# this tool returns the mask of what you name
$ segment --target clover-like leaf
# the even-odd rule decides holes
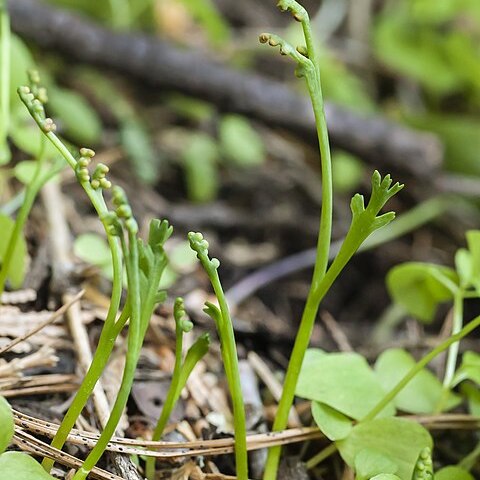
[[[423,322],[427,323],[432,321],[435,315],[438,304],[452,299],[459,282],[457,273],[453,270],[447,267],[432,264],[416,262],[408,262],[394,267],[389,271],[386,281],[387,287],[390,295],[395,302],[400,305],[411,315]]]

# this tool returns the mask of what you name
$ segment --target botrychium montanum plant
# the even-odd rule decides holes
[[[209,245],[200,232],[189,232],[188,237],[191,248],[195,251],[199,260],[208,276],[218,302],[219,307],[207,301],[204,311],[214,320],[220,341],[223,361],[233,407],[235,446],[236,477],[240,480],[248,480],[248,461],[246,435],[246,422],[242,390],[241,386],[237,352],[232,321],[224,292],[220,280],[218,272],[220,261],[216,258],[209,258],[208,251]]]
[[[159,419],[152,435],[152,440],[156,441],[160,440],[167,423],[185,385],[193,369],[198,362],[207,352],[209,347],[210,339],[208,334],[201,335],[188,350],[184,359],[183,354],[183,336],[193,328],[193,324],[189,319],[185,311],[183,299],[179,297],[176,300],[174,306],[175,334],[176,338],[175,347],[175,363],[170,386]],[[148,480],[154,480],[155,476],[155,457],[148,457],[146,461],[146,476]]]
[[[116,339],[128,320],[129,324],[126,360],[121,385],[108,421],[97,442],[82,466],[75,475],[75,480],[84,479],[99,460],[115,431],[129,396],[137,363],[150,318],[157,304],[163,301],[167,295],[158,289],[162,274],[167,264],[167,258],[163,247],[165,242],[172,235],[172,230],[167,221],[151,220],[148,241],[144,243],[138,236],[138,226],[124,191],[119,187],[112,188],[112,199],[115,209],[109,211],[102,192],[112,187],[111,182],[106,177],[108,166],[99,163],[91,174],[88,167],[94,156],[93,149],[81,148],[77,159],[55,133],[56,127],[52,119],[46,117],[43,103],[38,97],[38,91],[31,87],[20,87],[18,91],[21,99],[46,137],[56,148],[74,171],[78,180],[92,203],[104,227],[112,256],[113,278],[112,291],[110,304],[94,357],[82,383],[52,442],[52,446],[61,449],[92,392],[106,365],[111,353]],[[127,275],[127,299],[120,314],[118,315],[122,290],[122,280],[124,267]],[[44,468],[49,472],[53,464],[52,459],[44,459]]]
[[[310,289],[286,373],[282,394],[273,426],[274,431],[283,430],[287,425],[289,412],[294,400],[296,386],[302,364],[309,342],[320,303],[332,284],[353,255],[370,234],[389,223],[395,217],[393,212],[377,216],[385,203],[404,186],[397,183],[393,185],[389,175],[382,179],[379,173],[375,171],[372,178],[372,192],[370,200],[365,208],[363,196],[357,194],[352,198],[351,207],[353,216],[351,225],[340,250],[332,264],[328,268],[328,262],[331,239],[333,204],[331,159],[320,77],[320,69],[313,36],[307,11],[294,0],[279,0],[278,7],[283,11],[289,11],[302,26],[305,41],[305,45],[295,48],[278,35],[267,33],[260,35],[260,41],[274,47],[279,46],[281,54],[289,56],[297,63],[296,75],[305,79],[312,105],[316,124],[320,150],[322,191],[322,203],[316,260]],[[269,450],[264,476],[264,480],[275,480],[282,447],[274,447]]]
[[[38,98],[39,92],[46,97],[46,92],[36,87],[35,83],[30,87],[20,87],[18,91],[21,99],[48,140],[53,144],[74,171],[79,182],[89,198],[103,224],[112,256],[113,280],[110,305],[92,362],[76,395],[52,441],[52,446],[61,449],[109,360],[116,338],[129,320],[126,361],[121,385],[109,418],[96,444],[81,467],[74,476],[75,480],[85,479],[102,455],[115,431],[129,396],[142,345],[151,316],[157,304],[166,298],[165,292],[159,290],[160,279],[167,264],[167,258],[163,247],[173,230],[166,221],[151,220],[148,241],[144,243],[138,236],[138,227],[125,193],[120,187],[112,186],[106,175],[110,169],[105,165],[99,163],[91,174],[88,168],[94,156],[93,149],[80,148],[78,160],[55,133],[55,123],[45,115],[44,103]],[[219,300],[220,310],[209,303],[207,310],[216,322],[223,348],[227,377],[232,393],[235,418],[235,431],[240,433],[236,444],[238,478],[248,480],[245,420],[234,337],[231,320],[216,269],[220,263],[215,259],[208,259],[208,245],[199,234],[189,234],[191,246],[206,269]],[[186,315],[182,299],[177,299],[173,308],[176,327],[176,360],[170,388],[161,414],[153,434],[153,440],[160,439],[171,413],[190,374],[195,366],[208,350],[209,338],[206,334],[198,338],[183,357],[183,335],[191,329],[193,325]],[[119,315],[122,288],[122,275],[125,267],[127,280],[127,299]],[[115,210],[109,210],[102,191],[112,188],[112,200]],[[155,459],[147,460],[147,477],[152,480],[155,474]],[[45,470],[50,471],[54,461],[46,458],[43,462]]]

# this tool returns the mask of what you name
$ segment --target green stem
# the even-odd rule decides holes
[[[459,288],[454,295],[453,312],[452,335],[456,334],[461,330],[463,322],[463,300],[464,302],[463,290]],[[443,387],[449,391],[455,371],[459,347],[459,343],[455,343],[450,346],[447,359]]]
[[[421,370],[437,356],[451,346],[459,341],[474,330],[480,325],[480,315],[467,324],[461,330],[444,341],[439,345],[433,349],[411,368],[409,372],[400,380],[394,388],[388,392],[385,396],[365,417],[362,421],[368,421],[374,419],[398,394]]]
[[[311,469],[315,467],[317,465],[325,460],[337,451],[337,447],[335,443],[332,443],[326,447],[313,457],[306,462],[306,465],[307,469]]]
[[[112,291],[109,308],[95,354],[91,364],[79,389],[52,442],[52,446],[61,449],[69,434],[91,394],[107,363],[117,337],[121,329],[115,322],[121,299],[123,270],[122,265],[122,254],[118,238],[109,234],[108,225],[102,220],[107,237],[112,258],[113,276]],[[81,184],[101,220],[109,212],[101,191],[96,191],[87,180]],[[74,171],[77,163],[72,154],[59,138],[51,131],[44,134],[55,147]],[[55,462],[51,459],[45,458],[42,464],[48,473]],[[121,316],[123,322],[128,319]]]
[[[443,410],[448,399],[448,396],[452,387],[452,382],[455,372],[459,348],[459,342],[452,344],[449,349],[446,364],[442,392],[437,405],[435,409],[435,413],[439,413]],[[456,334],[461,330],[463,322],[463,312],[464,292],[462,288],[458,288],[454,294],[453,310],[452,335]]]
[[[99,460],[106,448],[116,429],[128,400],[136,369],[141,349],[142,341],[142,335],[140,291],[140,287],[138,263],[138,246],[136,238],[136,234],[132,231],[128,229],[129,242],[127,247],[125,239],[121,237],[122,248],[126,263],[129,289],[128,296],[128,300],[131,307],[130,324],[129,328],[126,361],[121,384],[115,401],[108,420],[95,446],[91,451],[82,465],[73,478],[75,480],[84,480]]]
[[[126,304],[118,320],[112,325],[111,317],[115,321],[115,310],[114,306],[117,300],[117,288],[113,287],[111,301],[103,329],[102,329],[94,356],[82,382],[51,443],[51,446],[58,449],[62,448],[71,430],[75,424],[93,391],[106,366],[114,346],[117,337],[121,329],[125,324],[130,314],[128,304]],[[48,473],[53,466],[54,460],[48,458],[44,458],[42,465]],[[121,258],[119,266],[121,270]],[[121,293],[121,281],[119,292]]]
[[[8,163],[10,159],[10,151],[7,142],[10,120],[10,68],[11,70],[10,45],[11,38],[10,21],[6,1],[2,0],[0,4],[0,27],[1,31],[0,46],[2,62],[0,77],[0,164]]]
[[[183,334],[183,331],[177,324],[176,331],[175,362],[172,379],[166,399],[156,426],[152,435],[152,440],[156,441],[160,440],[169,419],[174,408],[179,395],[178,388],[180,380],[180,374],[182,366]],[[146,476],[148,480],[154,480],[155,474],[155,457],[147,457],[146,464]]]
[[[219,304],[222,320],[219,333],[220,339],[222,346],[222,356],[224,363],[232,401],[233,409],[235,437],[235,447],[236,475],[239,480],[248,480],[248,461],[246,435],[247,437],[245,412],[241,386],[237,352],[234,333],[233,326],[228,306],[219,277],[218,272],[215,268],[210,279]]]

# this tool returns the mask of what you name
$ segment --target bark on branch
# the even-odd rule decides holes
[[[315,135],[314,122],[309,100],[281,83],[252,73],[242,73],[218,63],[198,52],[183,50],[167,42],[149,36],[132,33],[119,33],[108,30],[72,13],[49,6],[37,0],[9,0],[9,7],[13,29],[20,35],[35,42],[42,47],[60,52],[78,61],[110,68],[132,76],[158,88],[176,90],[211,101],[222,110],[236,112],[254,117],[269,124],[290,129],[302,134]],[[379,117],[363,117],[331,103],[327,103],[326,112],[332,144],[356,154],[380,167],[392,168],[420,175],[426,174],[439,167],[442,159],[442,147],[434,135],[415,132]]]

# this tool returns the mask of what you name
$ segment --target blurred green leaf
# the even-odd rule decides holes
[[[264,160],[265,154],[265,150],[263,142],[260,136],[253,128],[248,120],[244,117],[236,115],[227,115],[221,118],[219,126],[219,138],[221,150],[228,162],[237,167],[251,167],[261,164]]]
[[[347,152],[338,150],[334,150],[332,154],[332,170],[334,190],[343,193],[350,193],[357,190],[362,180],[365,169],[361,160],[357,157]]]
[[[71,90],[62,89],[57,87],[53,88],[49,87],[49,102],[47,107],[53,114],[64,135],[79,145],[95,145],[100,139],[102,131],[102,126],[99,118],[96,112],[85,99],[83,96]]]
[[[208,135],[201,133],[191,134],[182,153],[183,165],[184,165],[188,197],[195,202],[207,202],[212,200],[216,197],[219,186],[217,164],[219,153],[216,142]]]
[[[158,181],[159,175],[159,158],[154,149],[149,135],[146,130],[145,126],[135,117],[131,117],[121,124],[120,133],[120,139],[123,147],[128,157],[132,164],[134,172],[141,181],[147,185],[153,185]]]
[[[342,440],[335,442],[342,457],[347,464],[353,468],[357,457],[362,450],[369,449],[375,451],[392,461],[398,468],[396,474],[402,480],[410,480],[417,460],[418,454],[423,448],[428,447],[432,448],[433,443],[429,432],[416,422],[393,417],[378,418],[371,421],[361,422],[353,428],[349,436]]]
[[[398,4],[393,8],[388,8],[378,17],[374,32],[374,50],[377,57],[386,65],[397,72],[415,79],[435,94],[444,94],[452,92],[462,87],[462,79],[452,67],[445,54],[442,50],[442,34],[431,29],[422,28],[411,21],[408,15],[408,7],[404,4]]]
[[[445,166],[449,171],[470,175],[480,175],[480,163],[478,160],[478,153],[480,150],[480,122],[477,118],[465,116],[428,113],[423,115],[406,115],[403,117],[407,124],[411,126],[419,129],[436,133],[441,139],[445,146]]]
[[[221,14],[219,13],[215,4],[212,0],[181,0],[190,13],[203,28],[207,34],[211,44],[215,46],[221,46],[224,42],[228,42],[230,38],[230,31],[228,23],[223,18]]]
[[[466,233],[466,237],[469,251],[471,255],[472,273],[471,282],[475,287],[478,294],[480,296],[480,230],[471,230]]]
[[[386,281],[388,290],[390,295],[395,302],[405,308],[408,313],[414,316],[421,321],[428,323],[433,320],[438,304],[453,299],[453,290],[458,284],[459,279],[455,271],[447,267],[431,264],[415,262],[408,262],[392,268],[389,272]]]
[[[408,413],[419,414],[424,414],[435,413],[444,393],[442,384],[434,374],[426,369],[422,369],[401,391],[394,399],[394,404],[398,409]],[[390,391],[411,369],[416,363],[413,357],[407,352],[401,349],[388,349],[379,356],[375,364],[375,371],[381,384],[386,391]],[[444,410],[449,410],[458,405],[461,401],[460,397],[451,392],[449,392],[444,403],[445,407]]]
[[[78,236],[75,240],[73,249],[76,256],[86,262],[98,266],[104,266],[111,262],[111,255],[108,244],[104,238],[99,235],[92,233],[87,233]]]
[[[10,262],[10,267],[7,273],[7,277],[10,281],[13,288],[19,288],[22,284],[24,279],[28,257],[26,243],[22,232],[13,250],[12,258]],[[0,214],[0,232],[3,232],[0,236],[0,260],[3,260],[8,246],[9,240],[14,229],[14,222],[10,217]]]

